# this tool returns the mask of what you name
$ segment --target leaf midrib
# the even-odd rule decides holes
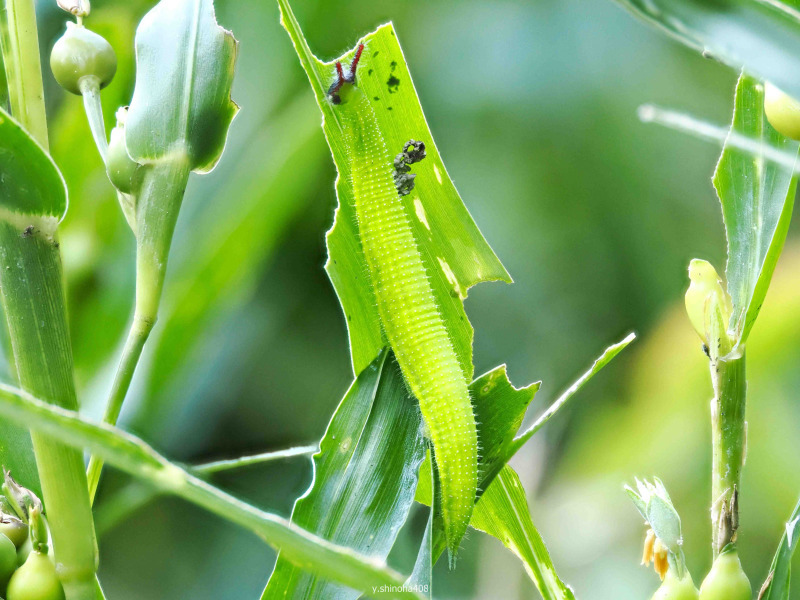
[[[187,54],[184,72],[184,77],[182,110],[180,114],[182,131],[184,139],[189,139],[189,116],[191,109],[194,96],[195,84],[195,74],[197,58],[198,41],[201,16],[201,10],[204,0],[199,0],[194,3],[194,11],[192,18],[191,37]]]

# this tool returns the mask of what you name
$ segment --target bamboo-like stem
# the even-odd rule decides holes
[[[0,293],[5,311],[11,343],[21,387],[55,404],[73,410],[78,409],[74,385],[72,357],[62,287],[62,272],[59,252],[56,243],[46,235],[37,231],[27,235],[11,223],[0,221]],[[33,432],[32,439],[59,572],[70,600],[94,598],[94,580],[97,564],[97,552],[93,522],[81,452],[53,440],[49,436]]]
[[[74,384],[72,353],[66,317],[61,259],[54,233],[27,226],[21,232],[19,223],[1,221],[0,226],[0,291],[19,380],[22,387],[54,404],[74,410],[78,408]],[[69,600],[93,600],[96,596],[97,547],[82,454],[79,450],[64,445],[43,434],[32,433],[33,446],[52,537],[57,568]],[[49,149],[34,0],[6,0],[2,22],[2,47],[12,114],[44,149]]]
[[[711,362],[711,376],[715,394],[711,404],[712,440],[712,502],[711,509],[712,531],[712,543],[714,558],[729,543],[735,542],[739,521],[739,495],[741,475],[745,457],[746,433],[745,411],[746,405],[746,380],[745,357],[743,351],[740,356],[730,357],[723,357]]]
[[[40,59],[34,0],[5,0],[2,34],[3,57],[7,78],[11,113],[44,149],[49,147]]]
[[[155,325],[166,272],[168,255],[175,226],[190,172],[188,155],[177,153],[154,164],[145,166],[137,206],[137,257],[136,302],[133,322],[126,341],[109,395],[103,421],[115,425],[117,421],[145,343]],[[94,500],[104,461],[92,455],[88,469],[88,479],[91,499]]]

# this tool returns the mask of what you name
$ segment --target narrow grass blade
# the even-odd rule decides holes
[[[728,243],[727,286],[733,305],[730,327],[735,333],[739,344],[745,343],[763,302],[786,237],[793,208],[796,185],[793,169],[788,169],[766,158],[763,154],[753,155],[726,144],[713,177],[713,182],[721,202]],[[731,131],[743,136],[761,140],[763,146],[772,147],[796,157],[800,144],[781,135],[768,124],[763,110],[764,98],[764,87],[751,77],[742,74],[737,85],[734,114]]]
[[[589,370],[582,375],[539,417],[537,421],[515,439],[506,458],[506,462],[540,429],[544,426],[555,413],[559,410],[592,378],[607,365],[637,337],[632,332],[621,341],[608,347],[603,353],[593,364]]]
[[[503,467],[513,453],[512,449],[515,443],[515,435],[522,424],[527,409],[540,387],[541,382],[537,382],[523,388],[515,388],[508,379],[506,365],[501,365],[473,381],[470,387],[470,393],[473,403],[481,446],[481,455],[479,463],[479,477],[478,496],[482,493]],[[420,479],[416,494],[416,501],[430,506],[433,487],[431,483],[431,460],[429,456],[423,463],[420,470]],[[443,536],[441,518],[438,514],[434,524],[434,555],[437,559],[443,548]]]
[[[195,473],[201,475],[208,475],[261,464],[293,457],[311,455],[317,451],[317,446],[302,446],[298,447],[246,456],[233,459],[229,459],[210,462],[197,465],[190,469]]]
[[[619,4],[647,22],[658,27],[685,44],[738,70],[743,69],[748,73],[770,81],[793,96],[800,97],[800,80],[794,75],[800,71],[800,12],[796,3],[777,0],[716,0],[712,2],[705,0],[616,0]]]
[[[418,470],[424,455],[424,444],[419,413],[403,381],[402,376],[392,354],[384,350],[356,380],[337,409],[320,444],[320,452],[314,456],[314,478],[308,491],[296,503],[292,513],[292,523],[332,542],[351,548],[376,561],[385,561],[412,505]],[[267,599],[290,597],[295,598],[356,599],[358,592],[303,571],[280,554],[262,598]]]
[[[511,455],[514,442],[514,436],[521,426],[527,409],[541,386],[540,381],[521,388],[515,388],[508,379],[505,364],[474,380],[470,387],[470,394],[472,398],[481,442],[481,457],[479,463],[479,495],[486,489],[491,481],[500,471]]]
[[[160,491],[145,483],[135,480],[107,497],[103,496],[102,501],[95,505],[94,509],[95,525],[97,537],[101,540],[104,535],[126,520],[132,515],[161,495]]]
[[[800,502],[799,500],[790,518],[786,524],[784,533],[764,584],[758,596],[758,600],[789,600],[790,596],[791,564],[793,555],[800,538]]]
[[[476,506],[471,523],[472,527],[495,537],[520,558],[528,574],[535,584],[544,600],[575,600],[574,592],[558,576],[548,551],[542,538],[532,522],[524,489],[517,474],[510,466],[506,465],[481,497]]]
[[[371,592],[373,587],[388,586],[400,588],[405,578],[378,562],[346,548],[333,544],[301,528],[278,516],[258,509],[239,500],[206,483],[163,457],[141,440],[112,426],[93,424],[73,412],[48,405],[23,391],[0,384],[0,409],[7,418],[47,434],[77,448],[86,448],[110,463],[161,490],[185,499],[251,531],[282,552],[285,557],[311,571],[364,592]],[[402,591],[392,595],[398,598],[419,600],[420,596]]]
[[[160,495],[159,491],[138,481],[134,481],[120,489],[108,498],[104,497],[102,502],[94,510],[97,535],[100,537]],[[317,451],[317,446],[305,446],[245,456],[234,459],[215,461],[192,466],[187,470],[199,476],[207,476],[248,467],[258,466],[275,461],[310,455]]]
[[[702,140],[713,142],[735,149],[754,157],[763,157],[764,160],[773,162],[782,168],[797,174],[800,170],[795,153],[781,148],[766,145],[762,139],[749,137],[731,129],[729,125],[722,126],[702,120],[683,112],[651,104],[645,104],[639,107],[638,114],[642,122],[656,124],[685,133]]]

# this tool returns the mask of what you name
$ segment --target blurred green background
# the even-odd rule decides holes
[[[709,565],[709,446],[707,362],[681,308],[688,260],[697,255],[724,267],[725,237],[710,177],[720,149],[637,121],[635,108],[646,101],[677,107],[718,123],[729,121],[736,74],[642,25],[607,0],[397,2],[386,0],[297,0],[293,7],[313,49],[323,58],[337,56],[382,22],[393,19],[433,134],[467,206],[517,283],[484,284],[472,290],[466,306],[475,329],[475,368],[479,374],[505,361],[515,384],[544,380],[532,418],[606,346],[634,329],[641,339],[588,387],[513,461],[529,491],[532,515],[548,543],[558,570],[584,600],[647,598],[657,586],[656,574],[638,565],[645,528],[621,487],[635,476],[661,475],[683,517],[688,561],[698,584]],[[272,0],[216,0],[218,18],[241,42],[234,97],[241,107],[219,167],[207,177],[193,176],[176,233],[161,319],[137,375],[122,423],[173,458],[191,463],[317,441],[351,378],[345,324],[324,270],[324,233],[333,219],[335,171],[319,126],[320,114]],[[86,413],[97,416],[132,308],[135,246],[91,141],[79,98],[62,94],[46,69],[53,153],[69,184],[71,203],[62,238],[78,377]],[[270,572],[275,555],[255,537],[178,500],[164,499],[147,504],[121,522],[114,514],[130,480],[109,469],[98,502],[102,581],[112,599],[257,599]],[[798,375],[800,245],[794,231],[750,345],[749,454],[742,495],[741,556],[757,589],[800,489]],[[444,598],[538,598],[519,561],[496,541],[472,532],[456,572],[437,566],[434,595]],[[113,43],[121,63],[118,76],[102,95],[109,129],[115,109],[130,100],[133,77],[132,43],[136,22],[153,3],[140,0],[95,0],[89,24]],[[215,483],[250,501],[285,515],[311,478],[307,458],[217,477]],[[409,570],[425,513],[415,511],[393,557],[398,568]],[[40,1],[41,42],[47,54],[66,21],[53,2]]]

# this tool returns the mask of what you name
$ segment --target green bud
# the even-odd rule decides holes
[[[10,471],[5,470],[2,486],[2,491],[8,503],[19,518],[28,521],[31,509],[37,509],[40,513],[43,512],[43,506],[41,500],[30,490],[18,484],[11,475]]]
[[[641,481],[636,478],[636,491],[628,485],[624,488],[633,501],[637,509],[666,549],[677,555],[680,551],[682,543],[681,523],[680,518],[662,481],[655,477],[652,483],[646,480]]]
[[[651,600],[698,600],[698,592],[687,569],[683,578],[679,579],[675,574],[673,569],[670,568],[658,590],[656,591]]]
[[[766,81],[765,86],[765,93],[764,108],[767,118],[774,129],[786,137],[796,140],[800,140],[800,102],[789,96],[773,85]]]
[[[29,556],[25,563],[13,575],[8,585],[7,600],[65,600],[65,595],[63,587],[59,579],[54,565],[46,554],[34,551]]]
[[[743,570],[736,550],[730,550],[719,555],[712,566],[710,571],[703,582],[700,589],[700,600],[750,600],[752,596],[752,590],[749,580]]]
[[[729,353],[732,347],[732,343],[728,335],[727,330],[732,310],[730,298],[723,286],[720,278],[713,266],[709,262],[699,259],[693,259],[689,266],[689,273],[690,285],[685,296],[685,305],[690,321],[708,349],[712,357],[723,356]]]
[[[117,60],[114,50],[104,38],[80,25],[69,22],[65,33],[54,45],[50,59],[51,68],[56,81],[69,92],[79,95],[83,93],[81,85],[93,85],[100,89],[106,87],[112,80],[117,68]]]
[[[39,508],[34,506],[29,513],[29,523],[30,537],[33,549],[40,552],[47,553],[48,551],[49,534],[46,522]]]
[[[7,584],[17,567],[17,557],[16,546],[7,536],[0,534],[0,593],[4,590]]]
[[[6,536],[15,544],[16,548],[20,548],[28,538],[28,526],[20,520],[14,517],[6,515],[0,515],[0,533]]]
[[[117,113],[117,126],[111,131],[106,166],[109,179],[118,190],[129,195],[137,185],[139,164],[132,159],[127,152],[125,134],[125,119],[127,115],[127,108],[121,108]]]

